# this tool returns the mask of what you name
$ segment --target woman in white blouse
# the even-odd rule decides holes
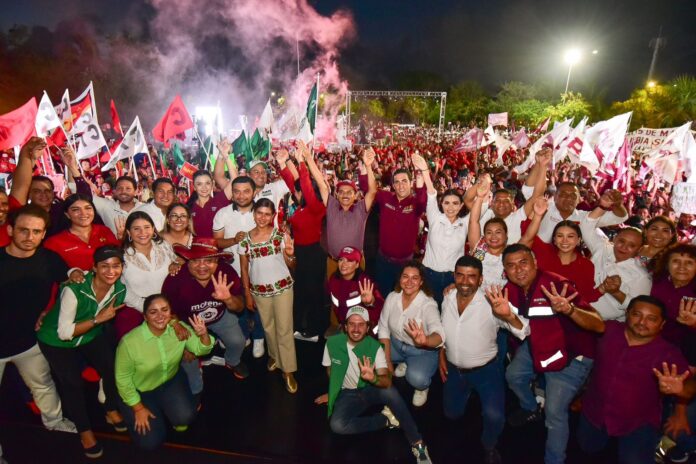
[[[467,236],[468,218],[461,216],[464,205],[462,194],[455,190],[448,190],[444,192],[438,206],[437,191],[431,180],[427,163],[420,155],[414,155],[412,159],[414,167],[422,174],[428,195],[426,213],[428,224],[428,233],[423,264],[426,269],[426,279],[439,306],[442,302],[444,289],[453,282],[453,272],[457,259],[464,255]]]
[[[427,400],[429,386],[438,366],[438,348],[444,342],[444,333],[437,306],[425,281],[425,269],[419,262],[411,261],[404,265],[394,291],[389,294],[386,300],[379,320],[378,337],[384,346],[389,369],[397,377],[405,377],[409,384],[415,388],[413,399],[414,406],[422,406]],[[400,364],[395,370],[393,366],[395,362]]]
[[[171,246],[158,235],[154,222],[146,212],[137,211],[130,214],[126,221],[123,244],[124,254],[124,266],[121,280],[128,290],[125,300],[126,307],[119,311],[114,323],[115,328],[118,339],[143,322],[143,302],[148,296],[161,292],[162,285],[168,274],[177,272],[180,266],[178,259]]]

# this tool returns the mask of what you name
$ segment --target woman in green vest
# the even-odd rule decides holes
[[[85,455],[90,458],[99,458],[103,453],[103,448],[96,440],[88,417],[81,373],[84,361],[95,368],[103,380],[105,395],[106,421],[114,426],[115,430],[123,433],[127,430],[120,414],[114,374],[114,361],[115,351],[113,342],[103,325],[115,317],[116,311],[123,306],[126,290],[120,281],[123,265],[123,251],[118,247],[107,245],[97,249],[94,254],[94,267],[81,283],[66,283],[62,285],[59,298],[43,320],[37,334],[39,346],[47,360],[58,383],[64,414],[74,422],[80,435]]]

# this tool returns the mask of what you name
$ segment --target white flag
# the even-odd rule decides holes
[[[50,131],[61,126],[61,122],[45,90],[44,93],[39,104],[36,116],[35,123],[36,132],[39,137],[45,137],[50,134]]]
[[[301,121],[297,111],[295,108],[290,108],[285,114],[278,125],[278,130],[280,141],[287,141],[295,139],[300,129],[300,123]]]
[[[71,133],[76,134],[85,131],[90,124],[97,121],[96,106],[92,81],[90,83],[83,93],[74,100],[70,102],[71,107],[74,106],[82,106],[84,107],[81,113],[73,123]]]
[[[481,142],[480,147],[484,147],[494,143],[495,137],[495,133],[492,126],[488,125],[483,134],[483,138]]]
[[[311,130],[309,122],[306,116],[301,119],[299,130],[295,137],[298,140],[304,141],[307,145],[311,144],[313,140],[313,136]]]
[[[552,130],[538,139],[530,146],[528,155],[524,162],[513,169],[517,172],[520,173],[526,172],[534,163],[536,153],[541,150],[542,146],[545,144],[550,144],[553,146],[554,154],[554,163],[556,159],[556,153],[562,142],[568,137],[573,119],[571,118],[559,123],[555,123]]]
[[[92,119],[90,114],[88,122],[84,130],[80,134],[75,136],[75,142],[79,144],[76,155],[77,160],[87,159],[91,157],[107,144],[100,128],[95,119]]]
[[[624,140],[628,127],[632,112],[628,112],[614,117],[605,121],[601,121],[587,129],[585,133],[585,142],[594,150],[598,157],[601,165],[607,165],[612,164]]]
[[[125,135],[118,148],[113,153],[108,163],[102,167],[102,171],[107,171],[114,168],[117,162],[123,160],[128,159],[139,153],[148,153],[147,143],[139,121],[139,117],[137,115]]]
[[[70,90],[66,89],[61,99],[60,104],[54,107],[55,110],[62,123],[64,128],[68,131],[71,127],[71,107],[70,102],[69,91]]]
[[[272,109],[270,99],[269,99],[266,104],[258,122],[258,128],[260,133],[264,138],[268,139],[273,132],[274,121]]]
[[[679,161],[684,159],[684,167],[689,178],[694,177],[694,168],[696,168],[696,149],[693,144],[693,138],[690,132],[691,122],[688,122],[675,130],[656,148],[647,154],[643,161],[648,167],[652,168],[655,174],[660,177],[666,182],[673,184],[677,178]]]

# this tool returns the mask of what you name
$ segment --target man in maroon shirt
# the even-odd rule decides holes
[[[379,207],[380,220],[379,225],[379,247],[376,262],[376,282],[382,294],[386,295],[392,291],[399,272],[405,263],[412,259],[419,231],[419,225],[420,219],[425,210],[427,201],[427,195],[422,175],[417,175],[415,196],[413,192],[411,174],[408,169],[402,168],[395,170],[392,179],[393,192],[382,190],[378,191],[375,201]],[[367,177],[360,175],[360,182],[361,189],[365,190]]]
[[[225,345],[225,366],[231,370],[236,378],[243,379],[249,376],[248,367],[240,360],[245,344],[245,338],[240,327],[236,313],[241,313],[244,306],[242,298],[242,284],[237,274],[231,266],[219,260],[220,257],[230,258],[231,253],[219,252],[215,239],[196,237],[190,248],[178,244],[174,246],[174,251],[188,262],[175,276],[168,276],[163,283],[162,291],[170,300],[172,308],[178,319],[186,321],[195,314],[201,317],[210,331],[214,333]],[[202,391],[202,379],[197,363],[183,361],[182,366],[187,374],[192,392],[196,395]]]
[[[662,409],[662,394],[676,396],[678,401],[688,402],[696,392],[696,381],[692,379],[685,380],[689,374],[687,362],[678,348],[662,338],[660,334],[665,323],[666,309],[661,301],[651,296],[641,295],[632,299],[628,306],[626,322],[606,321],[606,330],[597,345],[594,370],[583,403],[583,411],[578,429],[578,441],[584,451],[594,453],[604,448],[610,437],[618,437],[618,462],[624,464],[654,463],[654,451],[659,440]]]
[[[520,400],[521,409],[513,413],[507,420],[513,426],[520,426],[540,419],[542,415],[530,386],[536,374],[543,374],[546,382],[545,393],[545,411],[547,432],[545,464],[561,464],[565,462],[565,452],[569,435],[568,412],[570,403],[585,381],[593,365],[594,351],[594,339],[591,332],[601,333],[604,329],[604,323],[599,315],[577,292],[571,282],[561,276],[538,269],[533,252],[523,244],[514,244],[505,248],[502,255],[503,265],[509,281],[502,291],[494,287],[492,291],[501,293],[506,297],[517,314],[529,319],[531,334],[517,351],[506,372],[506,378],[509,386]]]

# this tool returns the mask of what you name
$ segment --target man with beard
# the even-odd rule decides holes
[[[160,177],[153,182],[152,189],[154,196],[154,201],[140,204],[138,207],[132,209],[131,212],[138,211],[142,211],[148,214],[152,219],[155,225],[157,231],[163,230],[166,222],[166,216],[169,206],[174,202],[175,196],[176,188],[172,180],[168,178]]]
[[[402,397],[392,384],[383,347],[377,340],[368,336],[369,324],[369,312],[363,306],[354,306],[347,311],[345,332],[329,337],[325,346],[322,365],[326,367],[329,378],[329,392],[315,399],[315,404],[327,404],[331,430],[338,434],[356,434],[388,428],[402,427],[418,463],[431,463],[428,452],[415,423]],[[384,406],[381,412],[365,416],[361,413],[374,406]]]
[[[238,275],[241,275],[239,260],[239,242],[244,238],[246,233],[253,229],[255,225],[252,209],[254,194],[256,186],[252,178],[245,176],[237,176],[231,182],[231,191],[233,203],[220,209],[216,214],[213,221],[213,235],[219,248],[233,254],[232,266]],[[250,334],[253,341],[252,353],[255,358],[263,357],[265,351],[264,342],[264,333],[258,312],[250,312],[245,308],[243,313],[240,317],[240,323],[247,339]],[[251,323],[254,327],[249,329]]]
[[[593,333],[603,333],[604,323],[598,313],[578,295],[572,283],[563,277],[537,268],[536,258],[529,248],[521,244],[514,244],[505,248],[502,256],[504,269],[509,280],[502,292],[498,288],[492,287],[493,306],[504,305],[506,298],[515,312],[529,320],[530,332],[529,337],[518,349],[506,372],[506,378],[509,386],[519,399],[521,408],[510,415],[507,421],[513,426],[521,426],[541,419],[542,414],[530,385],[537,375],[543,375],[546,383],[544,412],[546,419],[547,435],[545,453],[545,464],[560,464],[564,462],[569,433],[568,414],[569,405],[584,383],[593,365],[595,342]]]
[[[116,237],[121,238],[124,231],[125,223],[127,217],[130,212],[141,205],[141,202],[136,199],[137,184],[134,178],[126,175],[117,178],[113,191],[113,199],[109,199],[95,195],[90,194],[97,213],[103,222],[112,232]],[[69,148],[64,150],[62,159],[73,178],[78,179],[81,175],[73,151]]]
[[[529,333],[529,325],[527,320],[512,311],[508,301],[500,292],[487,291],[485,295],[481,288],[483,267],[481,261],[471,256],[462,256],[456,263],[454,273],[456,292],[450,292],[444,298],[442,308],[442,322],[445,332],[445,346],[440,350],[439,369],[443,384],[443,407],[445,416],[453,420],[463,416],[471,392],[476,391],[480,399],[483,419],[482,441],[484,449],[484,462],[488,464],[501,463],[501,456],[495,447],[505,422],[505,382],[503,372],[496,360],[498,349],[496,341],[499,328],[506,328],[517,337],[523,340]]]
[[[618,462],[622,464],[654,463],[654,451],[662,433],[661,428],[663,404],[661,395],[672,395],[683,404],[688,404],[696,392],[696,381],[692,379],[685,380],[689,375],[688,363],[678,348],[662,338],[660,334],[665,323],[666,309],[661,301],[651,296],[641,295],[632,299],[628,306],[626,322],[606,321],[606,331],[597,344],[594,370],[583,400],[583,410],[578,429],[578,442],[584,451],[594,453],[604,448],[610,438],[618,438]],[[673,460],[669,462],[688,462],[688,454],[683,461]]]

